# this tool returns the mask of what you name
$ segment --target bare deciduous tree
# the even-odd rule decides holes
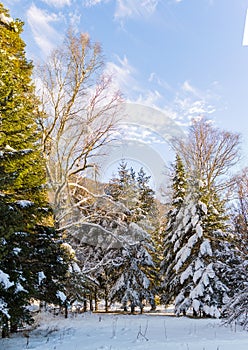
[[[191,175],[205,181],[209,189],[214,185],[218,190],[223,189],[228,185],[226,179],[224,179],[231,167],[237,163],[239,159],[240,135],[219,129],[206,119],[202,118],[194,121],[186,138],[184,139],[175,139],[173,145],[176,150],[182,157],[186,165],[187,169]]]
[[[56,226],[60,227],[68,224],[68,219],[73,213],[73,201],[71,195],[71,190],[75,184],[73,180],[78,174],[82,175],[87,168],[95,166],[94,158],[111,139],[111,135],[115,127],[115,121],[120,106],[121,98],[119,91],[113,91],[110,77],[103,74],[103,63],[99,44],[92,44],[87,33],[77,35],[71,31],[69,31],[62,47],[53,51],[45,64],[39,66],[37,70],[37,89],[41,100],[40,123],[43,133],[43,151],[46,161],[47,179],[50,191],[50,200],[55,212]]]

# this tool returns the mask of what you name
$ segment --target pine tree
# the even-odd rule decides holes
[[[135,180],[136,175],[132,168],[128,169],[127,164],[123,159],[119,165],[118,171],[118,175],[114,177],[110,180],[108,185],[105,190],[106,194],[110,195],[115,201],[119,201],[129,209],[134,221],[135,211],[136,206],[138,199],[138,193],[137,189],[136,178]]]
[[[140,306],[141,313],[143,309],[143,300],[147,300],[153,307],[154,303],[154,297],[153,292],[151,289],[151,283],[148,269],[155,267],[151,256],[149,252],[152,248],[151,244],[149,243],[150,239],[149,235],[135,223],[130,223],[127,227],[123,245],[117,253],[116,260],[118,259],[119,263],[118,270],[113,273],[113,280],[114,282],[110,291],[110,300],[121,302],[125,311],[129,303],[131,307],[131,312],[134,312],[136,306]]]
[[[248,204],[248,182],[247,169],[244,169],[239,176],[236,177],[232,193],[237,194],[233,196],[237,200],[232,202],[231,213],[230,215],[232,224],[230,230],[233,239],[231,243],[232,253],[225,257],[230,261],[229,267],[230,266],[228,273],[226,277],[230,289],[229,298],[224,308],[224,315],[226,318],[225,323],[231,324],[236,323],[240,324],[244,329],[248,329],[248,316],[247,312],[248,302],[247,296],[248,296],[248,231],[248,210],[247,212]]]
[[[163,259],[161,263],[161,273],[163,277],[162,288],[162,296],[161,301],[167,305],[173,298],[175,292],[174,288],[176,287],[172,283],[172,281],[175,281],[175,272],[173,268],[176,254],[174,248],[175,243],[172,239],[177,228],[179,224],[181,210],[183,205],[186,193],[187,187],[187,179],[185,170],[184,165],[179,155],[177,153],[175,163],[173,167],[172,180],[172,197],[171,208],[168,213],[167,218],[167,222],[164,234],[164,245]]]
[[[137,222],[141,228],[148,232],[151,236],[151,238],[154,248],[150,253],[154,264],[146,269],[149,271],[150,289],[154,296],[158,295],[161,282],[159,275],[160,266],[161,260],[161,246],[160,223],[158,204],[155,198],[155,192],[150,186],[150,182],[151,176],[147,176],[143,168],[141,168],[137,174],[136,182],[137,182],[138,201],[137,201],[135,210],[136,214]],[[156,308],[155,300],[151,299],[152,310],[155,310]]]
[[[209,193],[202,181],[190,180],[194,185],[188,189],[188,193],[184,198],[183,204],[176,215],[175,222],[171,238],[172,245],[169,249],[173,257],[172,261],[169,268],[172,273],[167,277],[166,282],[169,286],[170,293],[167,302],[174,301],[176,314],[184,313],[185,315],[192,307],[194,315],[205,315],[215,317],[219,317],[221,313],[221,309],[228,292],[228,287],[225,282],[225,272],[227,268],[224,256],[227,238],[225,225],[226,219],[224,212],[223,204],[218,198],[214,190]]]
[[[137,176],[136,183],[137,181],[137,187],[138,199],[136,204],[136,208],[138,221],[146,220],[147,221],[156,222],[157,210],[155,202],[155,192],[150,188],[149,183],[151,176],[147,176],[143,168],[141,168],[138,173]]]
[[[94,195],[88,189],[89,185],[84,180],[79,178],[78,183],[77,191],[74,192],[74,199],[77,204],[80,211],[81,218],[80,224],[70,228],[70,234],[69,241],[75,251],[79,266],[84,276],[81,286],[84,295],[84,299],[88,298],[91,306],[92,298],[96,299],[101,297],[105,299],[105,309],[108,310],[109,300],[109,291],[112,285],[112,274],[119,265],[118,258],[116,260],[117,253],[123,243],[123,232],[125,231],[130,211],[122,204],[112,198],[111,196],[100,193]],[[84,300],[85,304],[86,309],[86,300]],[[85,218],[85,222],[81,219]]]
[[[148,186],[149,179],[142,168],[137,177],[132,168],[128,170],[127,164],[122,161],[119,168],[119,176],[111,180],[107,189],[107,194],[111,196],[113,195],[113,199],[123,205],[128,213],[126,222],[121,223],[125,228],[122,232],[122,238],[123,242],[122,246],[116,253],[115,259],[119,261],[118,271],[115,271],[112,275],[112,287],[110,290],[110,297],[112,301],[117,300],[122,303],[124,308],[130,303],[132,312],[137,305],[142,309],[142,305],[143,298],[154,307],[154,294],[152,282],[152,273],[155,267],[151,254],[154,249],[150,234],[153,229],[148,217],[151,214],[152,208],[155,212],[154,193]]]
[[[45,187],[46,175],[44,162],[41,156],[40,141],[40,134],[36,122],[36,118],[38,114],[38,103],[34,93],[34,87],[31,80],[32,64],[25,58],[25,45],[21,37],[23,23],[10,17],[7,10],[0,3],[0,131],[1,135],[0,143],[0,240],[2,244],[0,250],[0,288],[1,294],[0,321],[3,336],[8,335],[10,322],[11,331],[15,331],[21,323],[30,321],[30,314],[26,307],[29,303],[31,297],[41,296],[39,290],[38,274],[45,264],[48,276],[48,271],[53,278],[58,271],[56,267],[60,265],[59,258],[54,255],[58,249],[54,240],[54,236],[46,227],[49,223],[49,217],[52,213],[49,209]],[[46,260],[44,264],[39,262]],[[55,280],[52,285],[55,287]]]

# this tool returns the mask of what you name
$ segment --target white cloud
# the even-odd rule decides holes
[[[92,7],[99,4],[103,2],[105,3],[109,1],[110,0],[84,0],[84,5],[87,7]]]
[[[187,81],[185,81],[177,92],[175,98],[173,102],[175,111],[178,116],[178,120],[183,121],[191,120],[200,117],[204,116],[208,117],[216,111],[216,107],[213,104],[213,102],[216,98],[213,93],[209,93],[209,91],[202,91],[195,87]]]
[[[50,13],[37,7],[33,3],[27,12],[27,16],[28,22],[33,33],[35,41],[45,55],[49,54],[49,53],[58,43],[61,39],[60,34],[52,27],[51,23],[54,23],[60,20],[59,16],[54,13]]]
[[[152,107],[156,107],[156,106],[161,99],[162,97],[159,91],[155,90],[148,90],[146,91],[145,91],[141,94],[140,94],[135,102],[141,104]]]
[[[159,77],[155,72],[151,72],[149,77],[148,80],[149,83],[154,83],[158,85],[159,87],[169,91],[172,91],[173,90],[171,86],[164,80]]]
[[[158,3],[162,0],[115,0],[116,6],[115,14],[114,15],[115,19],[120,20],[122,20],[126,18],[134,18],[141,17],[143,18],[148,17],[153,14],[156,10]],[[98,5],[102,3],[107,3],[111,1],[112,0],[84,0],[83,2],[84,6],[88,7],[92,7]],[[49,0],[45,0],[43,1],[47,1]]]
[[[192,119],[204,116],[210,118],[217,109],[216,104],[219,100],[219,96],[213,92],[219,87],[218,82],[213,82],[210,89],[203,91],[193,85],[187,80],[180,84],[178,89],[171,87],[167,82],[160,79],[153,71],[148,78],[149,85],[145,87],[137,80],[138,72],[130,64],[126,56],[122,59],[117,56],[117,63],[109,62],[107,65],[106,71],[113,76],[113,90],[120,89],[128,102],[136,103],[142,105],[155,108],[159,110],[169,117],[183,126],[188,125]]]
[[[183,82],[182,86],[182,90],[186,92],[192,93],[192,94],[197,96],[199,94],[196,89],[196,88],[193,87],[189,82],[190,81],[187,81]]]
[[[116,0],[116,6],[115,18],[118,19],[122,19],[128,17],[145,17],[149,16],[154,13],[157,7],[159,0]]]
[[[73,11],[75,12],[71,12],[69,13],[69,17],[70,25],[74,28],[72,29],[77,30],[78,25],[79,26],[81,18],[81,14],[79,13],[77,12],[79,11]]]
[[[126,56],[122,59],[117,55],[117,63],[109,62],[107,63],[105,73],[108,75],[112,76],[112,89],[121,91],[128,102],[132,102],[140,104],[147,106],[151,106],[155,107],[162,98],[160,92],[156,89],[149,89],[142,87],[136,78],[138,74],[136,70],[129,62]],[[152,80],[152,74],[150,78]]]
[[[130,92],[130,87],[135,88],[136,84],[136,82],[134,78],[133,77],[134,72],[135,74],[135,69],[130,65],[126,56],[122,59],[118,56],[117,57],[117,63],[112,62],[108,62],[106,65],[105,73],[108,75],[112,76],[112,81],[113,89],[117,90],[121,90],[124,94],[128,92]]]
[[[57,8],[61,8],[65,6],[70,6],[71,4],[71,0],[41,0],[45,3],[50,6],[56,7]]]
[[[148,80],[151,88],[148,90],[141,89],[137,99],[133,98],[132,101],[140,104],[158,109],[169,118],[174,120],[179,126],[188,126],[193,119],[204,117],[213,118],[213,114],[222,107],[218,107],[218,103],[220,102],[220,97],[215,93],[216,89],[218,90],[219,84],[218,82],[213,82],[210,89],[203,91],[194,86],[188,81],[183,82],[178,89],[172,88],[168,83],[158,80],[155,73],[151,73]]]

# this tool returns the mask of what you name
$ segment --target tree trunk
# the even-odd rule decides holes
[[[108,312],[108,292],[106,287],[105,289],[105,296],[104,294],[105,298],[105,312]]]
[[[95,310],[93,308],[93,302],[92,295],[91,292],[89,297],[90,307],[90,311],[91,311]]]
[[[84,295],[84,302],[83,300],[84,309],[83,307],[84,312],[87,312],[87,303],[86,292]]]
[[[5,316],[3,316],[2,319],[3,319],[2,334],[2,338],[6,338],[9,337],[9,329],[8,318]]]
[[[66,299],[64,304],[65,312],[65,317],[67,320],[68,316],[68,304]]]
[[[197,317],[198,314],[197,313],[193,308],[193,316],[196,317]]]
[[[98,304],[97,293],[97,289],[96,287],[94,292],[95,306],[95,311],[98,311]]]
[[[16,333],[18,330],[18,325],[19,324],[15,323],[10,322],[10,333]]]

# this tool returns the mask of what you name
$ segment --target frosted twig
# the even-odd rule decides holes
[[[142,334],[141,327],[141,326],[140,324],[138,335],[137,333],[137,338],[138,340],[139,336],[142,336],[146,341],[150,340],[146,337],[146,333],[148,328],[148,321],[147,321],[145,330]]]

